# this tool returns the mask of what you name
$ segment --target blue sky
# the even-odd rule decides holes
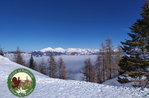
[[[144,4],[144,0],[1,0],[0,3],[0,45],[5,51],[15,50],[18,45],[22,50],[27,51],[38,50],[49,46],[54,48],[58,47],[69,48],[99,48],[101,42],[110,37],[113,41],[114,46],[115,46],[126,39],[128,39],[127,32],[129,32],[128,26],[129,28],[140,16],[141,8]]]

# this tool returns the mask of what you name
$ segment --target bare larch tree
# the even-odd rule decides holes
[[[102,78],[103,82],[106,81],[106,73],[107,75],[106,71],[107,67],[106,69],[106,48],[104,42],[102,42],[101,47],[102,49],[101,50],[102,64],[103,68],[102,66],[102,76],[103,80]]]
[[[44,59],[42,59],[40,64],[39,65],[39,72],[46,75],[46,69],[44,61]]]
[[[52,53],[50,54],[49,63],[49,76],[53,78],[56,78],[57,76],[57,71],[56,62],[54,56],[54,54]]]
[[[112,41],[109,37],[106,41],[106,55],[107,53],[106,57],[106,61],[107,63],[106,62],[107,66],[106,64],[107,68],[107,75],[108,79],[111,79],[112,77],[113,69],[112,71],[113,64],[113,60],[112,62],[113,58],[113,50]]]
[[[23,56],[22,58],[21,52],[19,48],[20,47],[18,47],[15,54],[15,62],[22,65],[26,65],[25,64],[23,60]]]
[[[103,74],[102,70],[103,72],[102,68],[103,68],[101,60],[101,56],[99,56],[101,55],[97,56],[96,65],[95,64],[96,70],[96,82],[98,83],[102,83],[103,79]]]
[[[66,79],[67,77],[66,67],[62,58],[63,57],[60,57],[58,63],[58,70],[59,78],[62,79]]]
[[[91,63],[90,59],[88,59],[85,61],[85,65],[84,72],[83,71],[85,78],[85,80],[89,82],[95,82],[95,71],[94,67]]]

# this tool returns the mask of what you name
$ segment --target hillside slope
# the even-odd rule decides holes
[[[22,66],[13,62],[8,59],[1,56],[0,57],[0,94],[0,98],[17,98],[8,90],[7,83],[7,79],[9,74],[14,70],[18,68],[24,68],[28,69],[35,75],[36,79],[36,87],[34,91],[28,96],[25,98],[149,98],[149,89],[145,89],[143,90],[126,87],[111,86],[107,85],[102,85],[94,83],[83,82],[71,80],[63,80],[50,78],[37,72],[30,69]]]

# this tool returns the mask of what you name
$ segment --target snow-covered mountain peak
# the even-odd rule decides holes
[[[53,52],[65,52],[65,49],[61,48],[62,47],[54,48],[49,47],[47,48],[42,49],[39,51],[44,52],[50,52],[48,51]]]
[[[42,52],[53,51],[54,49],[50,47],[46,48],[39,50]]]
[[[73,53],[86,54],[96,53],[99,52],[99,49],[88,49],[74,48],[69,48],[65,49],[60,47],[58,48],[53,48],[49,47],[47,48],[41,49],[40,52],[57,52],[66,53],[70,54],[68,53]]]
[[[57,52],[65,52],[65,49],[64,49],[60,47],[53,49]]]

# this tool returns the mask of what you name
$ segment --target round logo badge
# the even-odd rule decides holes
[[[29,70],[22,68],[21,69],[17,69],[15,70],[9,75],[8,80],[8,87],[11,92],[12,93],[16,96],[19,97],[23,97],[27,96],[32,93],[36,85],[36,80],[33,74]]]

